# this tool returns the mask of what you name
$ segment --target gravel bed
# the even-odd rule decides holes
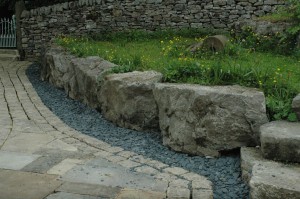
[[[242,181],[241,176],[240,162],[239,153],[234,153],[225,155],[219,158],[206,158],[198,156],[191,156],[173,151],[162,145],[162,139],[159,133],[144,133],[118,127],[102,117],[100,113],[75,100],[68,98],[64,90],[58,89],[47,82],[40,81],[40,66],[37,64],[33,64],[27,69],[26,73],[33,86],[45,105],[67,124],[73,128],[85,134],[95,137],[112,145],[121,147],[126,150],[135,152],[146,157],[151,158],[172,166],[180,167],[207,177],[213,183],[214,195],[214,199],[242,199],[249,198],[249,187]]]

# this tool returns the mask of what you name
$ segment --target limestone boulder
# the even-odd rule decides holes
[[[136,130],[159,130],[158,109],[153,94],[153,88],[155,83],[162,81],[162,74],[154,71],[138,72],[134,72],[119,74],[112,74],[105,77],[102,82],[101,87],[101,91],[98,96],[101,106],[101,111],[106,118],[120,126]]]
[[[109,70],[116,65],[96,56],[91,57],[83,58],[74,58],[70,60],[72,66],[72,70],[71,74],[74,74],[69,81],[69,88],[67,88],[69,96],[74,99],[77,99],[88,105],[93,108],[100,108],[100,105],[98,101],[97,94],[99,91],[101,86],[99,81]]]
[[[293,99],[292,103],[292,107],[295,112],[297,116],[299,121],[300,121],[300,94],[299,94]]]
[[[222,35],[213,35],[215,36],[211,36],[205,39],[204,39],[203,43],[203,47],[204,47],[213,51],[220,51],[224,50],[225,47],[229,40],[226,36]]]
[[[300,163],[300,123],[295,123],[283,121],[273,121],[275,122],[268,123],[260,127],[260,133],[261,147],[262,153],[265,158],[287,162],[296,162]]]
[[[60,88],[64,88],[67,87],[68,81],[73,75],[72,72],[72,67],[70,61],[71,60],[73,56],[66,52],[65,51],[62,47],[57,46],[53,46],[47,50],[44,57],[42,66],[41,71],[41,79],[44,81],[48,81],[55,86]]]
[[[174,150],[197,155],[201,155],[218,156],[220,151],[233,149],[244,146],[256,146],[259,142],[259,127],[268,121],[266,114],[265,98],[263,93],[255,89],[244,88],[239,86],[206,86],[183,84],[161,84],[156,84],[153,92],[159,109],[159,118],[160,128],[162,132],[164,145],[170,146]]]
[[[107,73],[115,64],[109,62],[99,57],[78,58],[69,54],[61,47],[54,46],[46,51],[43,62],[42,67],[41,76],[42,80],[48,81],[57,87],[62,88],[67,92],[70,98],[79,100],[93,108],[99,108],[97,94],[100,88],[99,79]]]

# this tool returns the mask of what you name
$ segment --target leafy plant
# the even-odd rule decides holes
[[[290,13],[293,24],[291,28],[289,28],[288,32],[293,35],[300,33],[300,1],[298,0],[287,0],[287,4],[286,11],[288,13]]]
[[[273,93],[266,97],[266,100],[267,112],[270,120],[288,120],[293,122],[298,120],[297,119],[296,115],[292,110],[291,104],[292,102],[292,98],[296,96],[296,92],[291,92],[286,89],[280,88],[275,90],[279,90],[280,94],[278,93]]]
[[[281,54],[293,55],[299,58],[299,53],[294,51],[296,46],[297,41],[297,37],[300,33],[300,0],[286,0],[286,6],[282,6],[278,8],[277,12],[264,16],[260,17],[260,19],[269,21],[274,22],[287,22],[291,25],[287,30],[279,33],[268,35],[259,35],[255,34],[251,28],[247,27],[245,29],[239,37],[244,40],[244,47],[250,47],[257,50],[262,51],[267,51],[276,53]],[[277,48],[273,48],[273,46],[278,46]]]
[[[136,67],[132,64],[127,64],[129,65],[115,66],[114,69],[113,67],[111,72],[114,73],[125,73],[134,71]]]
[[[292,55],[294,51],[295,47],[296,39],[295,35],[290,34],[287,32],[277,32],[274,34],[262,35],[255,32],[252,27],[244,27],[242,32],[240,34],[236,35],[235,36],[235,42],[240,43],[243,48],[247,48],[253,50],[253,51],[268,52],[285,55]],[[276,48],[273,47],[276,46]]]

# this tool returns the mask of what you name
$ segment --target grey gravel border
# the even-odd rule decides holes
[[[162,145],[162,140],[159,132],[144,133],[118,127],[104,119],[100,113],[95,110],[90,108],[79,102],[68,98],[64,91],[56,88],[46,82],[40,80],[40,64],[33,64],[27,69],[26,73],[30,81],[43,102],[51,111],[67,124],[71,127],[84,134],[94,137],[107,143],[115,147],[120,147],[127,151],[130,151],[148,158],[156,160],[173,167],[182,168],[191,172],[207,177],[213,184],[214,199],[238,199],[249,198],[249,188],[242,180],[241,176],[240,161],[239,154],[232,154],[216,158],[207,158],[196,156],[188,156],[190,155],[175,152]]]

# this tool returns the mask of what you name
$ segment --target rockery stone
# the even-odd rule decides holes
[[[119,74],[114,74],[106,76],[102,82],[101,91],[99,95],[99,100],[101,104],[101,110],[105,118],[119,125],[120,126],[136,130],[152,130],[159,131],[158,113],[158,109],[153,95],[153,91],[154,83],[161,82],[163,77],[162,74],[154,71],[150,71],[142,72],[135,71],[135,72]]]
[[[65,52],[63,48],[54,46],[47,51],[44,57],[42,68],[41,76],[42,80],[46,80],[57,87],[62,88],[67,92],[70,98],[79,100],[90,106],[94,108],[99,108],[99,105],[97,97],[97,93],[100,89],[99,79],[110,69],[116,65],[107,61],[99,57],[94,56],[85,58],[78,58],[69,54],[70,53]]]
[[[234,149],[243,146],[255,146],[259,143],[258,132],[259,126],[267,122],[265,103],[265,98],[263,93],[255,89],[244,88],[239,86],[206,86],[183,84],[156,84],[154,91],[154,96],[157,102],[159,111],[159,118],[160,126],[163,136],[163,143],[175,150],[198,155],[218,156],[220,151]]]

